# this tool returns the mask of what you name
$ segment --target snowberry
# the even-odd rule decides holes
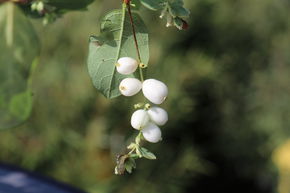
[[[162,82],[158,80],[154,79],[148,79],[143,82],[142,89],[144,95],[147,99],[153,103],[157,104],[161,104],[166,98],[168,93],[168,89],[166,85]]]
[[[117,71],[121,74],[127,75],[132,73],[135,72],[138,66],[138,62],[134,59],[129,57],[123,57],[119,59],[118,60],[116,66]]]
[[[164,125],[168,120],[168,115],[166,111],[162,108],[158,107],[152,107],[147,111],[151,121],[160,126]]]
[[[141,81],[135,78],[126,78],[124,79],[120,82],[119,89],[122,95],[127,96],[132,96],[136,94],[141,90],[142,86],[142,85]]]
[[[142,109],[136,111],[132,114],[131,119],[131,123],[132,127],[138,130],[142,129],[149,121],[149,116],[147,112],[148,111],[146,111]]]
[[[156,125],[150,122],[142,129],[142,133],[144,137],[147,141],[152,143],[156,143],[162,140],[161,136],[161,132],[160,128]]]

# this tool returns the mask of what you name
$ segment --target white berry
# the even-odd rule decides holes
[[[142,89],[144,96],[150,101],[155,104],[161,104],[166,98],[168,93],[168,89],[166,85],[162,82],[158,80],[154,79],[148,79],[143,82]]]
[[[151,121],[160,126],[164,125],[168,120],[168,115],[166,111],[162,108],[158,107],[152,107],[147,111]]]
[[[135,78],[126,78],[122,80],[119,86],[119,89],[122,95],[127,96],[132,96],[136,94],[141,90],[142,86],[142,85],[141,81]]]
[[[138,66],[138,62],[134,59],[129,57],[123,57],[121,58],[117,61],[116,68],[119,73],[125,75],[131,74],[131,73],[135,72]]]
[[[142,109],[136,111],[132,114],[131,119],[131,123],[132,127],[138,130],[142,129],[149,121],[149,116],[147,112],[148,111],[146,111]]]
[[[162,140],[161,136],[161,132],[160,128],[156,125],[150,122],[142,129],[142,132],[145,139],[149,142],[154,143],[156,143]]]

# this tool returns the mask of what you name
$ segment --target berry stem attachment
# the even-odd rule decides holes
[[[130,156],[132,153],[136,151],[136,149],[140,148],[140,143],[142,139],[142,133],[141,130],[135,138],[135,143],[131,143],[127,148],[127,149],[131,149],[131,151],[129,151],[126,155]]]
[[[142,63],[141,58],[140,52],[139,49],[138,42],[136,36],[136,32],[134,23],[132,15],[130,2],[126,3],[126,4],[130,20],[130,22],[132,30],[134,41],[136,49],[139,62],[140,63]],[[143,83],[144,79],[142,68],[140,65],[139,68],[140,78]]]

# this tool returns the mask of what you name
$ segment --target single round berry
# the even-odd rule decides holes
[[[135,59],[128,57],[123,57],[121,58],[117,61],[116,68],[119,73],[125,75],[131,74],[136,71],[137,67],[138,67],[138,63]]]
[[[142,85],[141,81],[135,78],[126,78],[122,80],[119,86],[119,89],[122,95],[127,96],[132,96],[136,94],[141,90],[142,86]]]
[[[164,125],[168,120],[168,115],[166,111],[162,108],[158,107],[151,107],[147,112],[149,116],[151,121],[160,126]]]
[[[156,143],[162,140],[161,136],[161,132],[160,128],[156,125],[150,122],[142,129],[142,133],[144,137],[147,141],[152,143]]]
[[[138,130],[142,129],[149,121],[149,116],[147,112],[148,111],[146,111],[142,109],[136,111],[132,114],[131,119],[131,123],[132,127]]]
[[[155,104],[161,104],[166,98],[168,94],[168,89],[166,85],[162,82],[158,80],[154,79],[148,79],[143,82],[142,89],[144,96],[150,101]]]

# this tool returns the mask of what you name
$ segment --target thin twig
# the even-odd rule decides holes
[[[136,32],[134,23],[132,15],[131,10],[130,2],[129,2],[125,5],[127,5],[128,12],[130,20],[130,22],[132,30],[134,41],[136,49],[139,62],[142,63],[141,58],[140,52],[137,39],[136,36]],[[139,65],[140,78],[142,82],[144,81],[143,72],[141,67]]]

